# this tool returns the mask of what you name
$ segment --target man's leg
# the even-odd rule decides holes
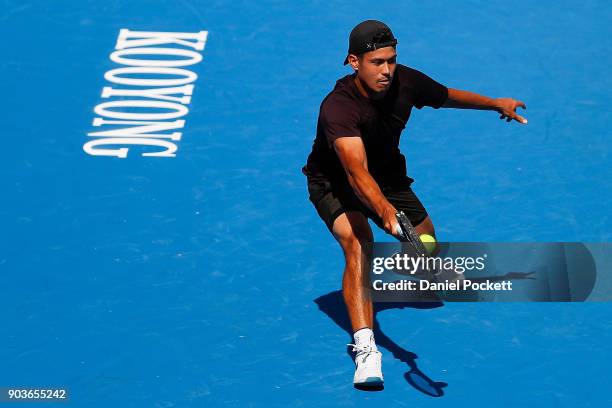
[[[332,232],[342,248],[345,259],[345,267],[343,277],[343,295],[353,330],[355,332],[365,327],[372,328],[374,319],[372,303],[365,288],[364,275],[362,268],[364,260],[362,249],[362,245],[372,242],[373,238],[371,229],[365,216],[361,212],[351,211],[339,215],[334,222]]]
[[[420,235],[426,234],[430,235],[435,238],[435,231],[434,226],[429,216],[427,216],[422,222],[415,226],[415,229],[419,236]]]
[[[356,353],[355,360],[356,366],[354,378],[355,387],[381,387],[383,382],[381,355],[376,346],[373,335],[374,321],[374,315],[372,301],[366,288],[368,276],[364,273],[363,266],[364,262],[368,262],[363,249],[364,245],[373,242],[372,232],[366,217],[360,212],[351,211],[340,214],[334,221],[332,231],[343,250],[345,259],[345,268],[343,278],[343,295],[353,330],[355,342],[352,346]]]
[[[365,259],[363,248],[366,243],[371,243],[373,239],[372,232],[365,215],[367,211],[348,185],[333,186],[328,182],[322,182],[318,180],[309,180],[308,188],[310,200],[314,205],[319,215],[339,243],[343,251],[345,259],[345,268],[343,278],[343,295],[354,334],[353,352],[356,352],[354,383],[357,388],[377,388],[381,386],[383,381],[382,370],[382,357],[376,346],[373,333],[374,319],[372,302],[365,284],[369,277],[361,270]]]

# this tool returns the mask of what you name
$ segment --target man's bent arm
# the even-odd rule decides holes
[[[345,137],[339,138],[334,141],[334,148],[343,166],[347,176],[348,181],[358,198],[369,208],[381,218],[386,231],[394,236],[397,232],[397,222],[395,216],[396,210],[390,202],[386,199],[377,183],[367,169],[367,158],[364,146],[360,137]]]
[[[448,88],[448,96],[447,100],[442,107],[449,108],[488,110],[494,110],[501,114],[500,119],[505,119],[509,122],[513,119],[521,123],[526,124],[527,120],[516,113],[516,108],[520,106],[524,109],[527,109],[523,102],[510,98],[492,98],[468,91]]]

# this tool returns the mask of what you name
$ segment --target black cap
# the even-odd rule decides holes
[[[348,54],[359,55],[363,53],[376,50],[380,48],[391,46],[394,46],[398,43],[390,29],[386,24],[376,20],[366,20],[354,27],[350,34]],[[348,62],[348,55],[344,62],[345,66]]]

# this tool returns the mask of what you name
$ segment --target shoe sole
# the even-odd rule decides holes
[[[384,385],[383,380],[379,377],[368,377],[365,382],[358,383],[354,383],[354,388],[361,391],[380,391],[384,390]]]
[[[367,377],[364,382],[354,383],[355,386],[373,386],[382,385],[384,381],[383,380],[382,378],[378,377]]]

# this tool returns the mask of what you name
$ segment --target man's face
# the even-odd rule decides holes
[[[390,46],[373,51],[367,52],[361,55],[361,57],[349,56],[349,63],[357,72],[358,77],[362,84],[366,86],[369,93],[380,94],[384,95],[389,88],[395,72],[396,66],[396,52],[395,48]]]

